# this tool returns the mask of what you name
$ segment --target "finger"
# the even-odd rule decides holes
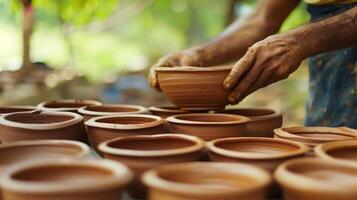
[[[227,77],[224,81],[224,88],[228,90],[233,88],[236,84],[242,77],[253,65],[255,61],[256,55],[256,54],[255,50],[248,50],[248,52],[236,63]]]
[[[152,67],[149,72],[148,76],[148,80],[151,86],[152,87],[157,90],[160,91],[159,83],[158,82],[157,73],[155,71],[155,67]]]

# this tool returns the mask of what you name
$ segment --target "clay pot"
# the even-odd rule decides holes
[[[247,135],[251,137],[274,137],[274,129],[279,128],[281,127],[283,119],[282,114],[275,111],[271,109],[251,108],[239,108],[237,109],[229,109],[222,111],[217,112],[220,113],[224,113],[241,115],[249,118],[250,120],[247,124]]]
[[[212,110],[223,109],[228,103],[228,96],[230,92],[224,89],[223,84],[224,80],[231,71],[232,67],[225,66],[221,67],[159,67],[155,70],[157,74],[160,87],[163,93],[177,106],[184,110]]]
[[[86,137],[84,128],[82,124],[83,117],[77,114],[68,112],[47,112],[37,111],[32,113],[27,112],[7,114],[0,117],[0,139],[2,143],[6,143],[21,140],[53,139],[65,139],[70,140],[85,141]]]
[[[295,159],[286,162],[279,167],[275,173],[275,177],[278,183],[282,186],[285,200],[337,200],[355,200],[357,197],[357,165],[347,164],[343,162],[332,162],[314,158],[303,158],[301,159]]]
[[[356,130],[350,129],[346,127],[338,127],[334,128],[330,127],[290,127],[288,128],[280,128],[274,130],[275,134],[275,138],[280,138],[303,143],[310,147],[310,152],[308,153],[311,157],[315,155],[313,149],[317,145],[322,144],[328,142],[342,140],[357,139],[357,134]]]
[[[144,174],[143,179],[144,183],[149,187],[149,200],[205,200],[235,200],[239,199],[250,200],[261,200],[265,199],[267,186],[271,183],[271,178],[269,174],[263,170],[250,165],[231,163],[211,163],[204,162],[200,163],[187,163],[162,166],[149,171]]]
[[[200,152],[204,147],[204,142],[199,138],[192,136],[177,134],[160,134],[158,135],[147,135],[123,137],[105,142],[99,145],[99,150],[104,157],[110,159],[123,163],[134,171],[136,177],[129,188],[129,194],[136,198],[142,198],[146,196],[146,189],[141,180],[141,174],[148,170],[162,165],[183,162],[198,161]]]
[[[115,104],[107,104],[105,105],[95,105],[91,106],[83,107],[78,110],[79,113],[83,115],[84,119],[84,121],[86,121],[94,117],[101,116],[113,115],[117,115],[124,114],[122,115],[133,114],[143,114],[148,113],[148,109],[144,107],[135,105]]]
[[[158,134],[167,132],[167,129],[165,125],[166,121],[163,118],[156,116],[140,114],[130,115],[116,115],[96,117],[92,118],[85,122],[87,129],[88,138],[90,143],[93,148],[97,150],[97,146],[101,143],[112,139],[125,136],[142,135],[147,135]]]
[[[249,119],[245,117],[237,115],[223,114],[201,113],[197,113],[193,114],[184,114],[176,115],[166,118],[169,123],[170,132],[179,133],[196,136],[206,141],[220,138],[240,136],[246,136],[246,125]]]
[[[320,158],[332,161],[346,161],[357,162],[357,140],[349,140],[345,141],[337,141],[321,144],[315,147],[315,154]]]
[[[101,103],[97,101],[93,100],[86,100],[70,99],[66,99],[64,100],[56,100],[48,101],[40,103],[37,107],[39,110],[50,111],[54,111],[58,112],[59,111],[64,112],[62,111],[73,112],[77,113],[78,109],[84,107],[92,105],[101,105]]]
[[[158,107],[154,106],[152,106],[148,108],[150,112],[154,115],[159,116],[163,118],[166,118],[173,115],[189,113],[188,111],[182,110],[177,107],[173,106],[162,106]]]
[[[36,107],[30,106],[0,106],[0,116],[6,114],[21,112],[28,112],[35,111],[36,109]]]
[[[48,161],[29,163],[17,167],[5,172],[2,183],[4,200],[65,200],[116,200],[121,199],[122,191],[132,178],[132,174],[128,168],[121,164],[106,160],[64,160],[60,161]]]

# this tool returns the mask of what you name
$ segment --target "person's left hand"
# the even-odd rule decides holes
[[[231,104],[237,104],[248,95],[261,88],[278,81],[286,78],[299,67],[304,58],[304,49],[296,39],[289,34],[280,34],[271,36],[251,46],[246,53],[234,66],[232,70],[225,80],[224,83],[224,88],[231,91],[228,100]]]

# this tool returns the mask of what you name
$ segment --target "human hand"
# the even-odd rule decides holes
[[[294,35],[290,34],[277,34],[269,37],[251,46],[246,53],[234,66],[232,70],[225,80],[224,83],[224,88],[231,91],[228,100],[231,104],[237,104],[248,95],[261,88],[278,81],[286,78],[297,69],[305,58],[304,49]]]

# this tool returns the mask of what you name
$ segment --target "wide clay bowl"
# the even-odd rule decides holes
[[[67,160],[65,161],[43,161],[24,164],[5,172],[2,183],[4,200],[92,200],[114,200],[121,199],[122,191],[132,178],[132,174],[128,168],[121,164],[106,160]]]
[[[28,112],[35,111],[36,109],[36,107],[32,106],[0,106],[0,116],[6,114],[21,112]]]
[[[266,196],[266,190],[271,181],[271,177],[268,173],[261,169],[250,165],[231,163],[196,163],[185,163],[162,166],[149,171],[144,174],[143,179],[144,183],[149,187],[149,200],[205,200],[235,200],[239,199],[250,200],[263,200]]]
[[[253,137],[274,137],[274,129],[279,128],[282,126],[283,118],[281,113],[276,112],[276,111],[271,109],[255,108],[238,108],[236,109],[228,109],[221,111],[217,112],[220,113],[224,113],[241,115],[249,118],[250,120],[247,124],[247,132],[248,136]]]
[[[179,134],[160,134],[158,135],[147,135],[123,137],[105,142],[99,145],[99,150],[104,157],[124,164],[133,170],[135,174],[135,178],[129,188],[130,195],[137,198],[143,198],[146,194],[146,189],[140,180],[142,175],[145,171],[162,165],[175,163],[195,161],[199,161],[200,152],[204,147],[204,142],[197,137]]]
[[[59,112],[57,111],[77,112],[79,108],[88,106],[93,105],[101,105],[101,103],[97,101],[93,100],[88,100],[70,99],[66,99],[64,100],[53,100],[40,103],[37,107],[39,110],[50,111],[54,111]]]
[[[334,128],[330,127],[288,127],[286,128],[280,128],[274,130],[275,134],[275,138],[280,138],[303,143],[310,147],[311,149],[309,153],[310,157],[315,155],[313,149],[316,146],[328,142],[343,140],[357,139],[357,131],[346,127],[338,127]]]
[[[130,115],[116,115],[96,117],[92,118],[85,122],[87,129],[88,138],[90,143],[93,148],[97,150],[97,146],[101,143],[115,138],[127,136],[142,135],[150,135],[163,133],[167,132],[167,128],[165,125],[166,121],[163,118],[156,116],[141,114],[135,114]]]
[[[326,143],[316,146],[314,150],[315,150],[315,154],[320,158],[332,161],[347,161],[356,162],[357,164],[357,140],[348,140],[346,141],[338,141]]]
[[[202,113],[197,113],[193,114],[185,114],[175,115],[167,118],[169,125],[170,132],[178,133],[197,136],[206,141],[220,138],[242,136],[246,136],[246,125],[249,120],[247,117],[236,115],[224,114]]]
[[[124,114],[122,115],[135,114],[143,114],[148,113],[148,109],[142,106],[133,105],[119,104],[107,104],[105,105],[95,105],[79,108],[78,112],[83,115],[84,119],[84,121],[86,121],[94,117],[101,116],[113,115],[117,115]]]
[[[13,142],[13,141],[24,140],[52,139],[65,139],[70,140],[85,141],[86,137],[85,130],[82,123],[83,117],[77,114],[69,112],[46,112],[39,111],[35,112],[27,112],[7,114],[0,117],[0,139],[2,143]]]
[[[357,165],[355,165],[343,162],[334,162],[313,158],[301,158],[291,160],[284,163],[280,166],[275,173],[275,179],[280,184],[283,189],[284,196],[284,200],[339,200],[353,200],[357,199]]]
[[[182,110],[179,108],[175,106],[152,106],[148,108],[150,112],[154,115],[159,116],[163,118],[166,118],[173,115],[189,113],[189,111]]]
[[[223,84],[224,80],[231,71],[232,67],[222,66],[224,67],[160,67],[156,68],[159,84],[162,91],[175,105],[185,110],[213,110],[222,109],[228,104],[228,96],[230,92],[224,89]]]
[[[207,147],[209,151],[211,161],[220,162],[234,162],[250,164],[260,167],[272,173],[281,163],[290,159],[303,156],[310,150],[307,146],[301,143],[294,142],[287,140],[270,138],[260,137],[249,137],[239,138],[226,138],[214,140],[207,143]]]

